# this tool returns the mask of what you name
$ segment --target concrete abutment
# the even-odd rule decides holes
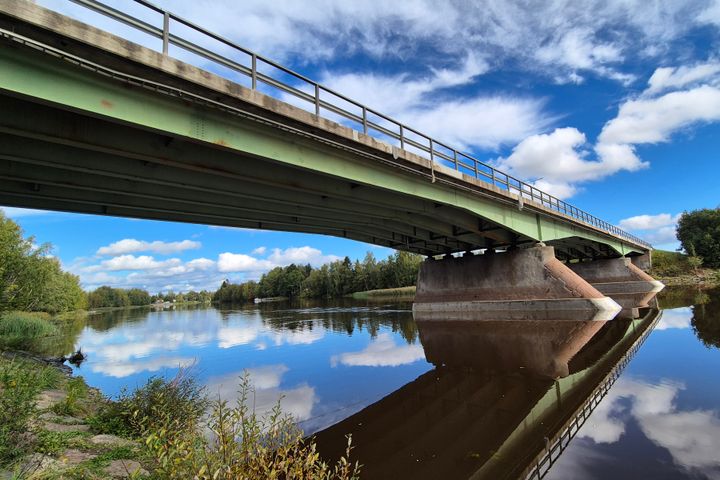
[[[502,253],[466,256],[459,258],[450,257],[443,260],[428,259],[421,265],[413,310],[418,320],[469,320],[481,317],[512,320],[541,317],[544,311],[546,319],[589,320],[610,320],[621,310],[620,306],[556,258],[553,247],[540,245],[529,248],[517,249]]]

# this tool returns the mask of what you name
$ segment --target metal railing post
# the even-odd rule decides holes
[[[251,75],[252,89],[255,90],[257,89],[257,55],[253,54],[251,58]]]
[[[315,89],[315,113],[318,117],[320,114],[320,87],[318,83],[314,83]]]
[[[163,13],[163,21],[162,44],[162,51],[163,55],[168,55],[169,49],[169,33],[170,13],[166,9]]]

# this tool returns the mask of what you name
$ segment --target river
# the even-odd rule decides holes
[[[58,349],[82,348],[89,358],[74,371],[110,397],[141,384],[153,375],[174,376],[179,366],[190,368],[211,394],[233,401],[242,373],[249,372],[255,391],[252,401],[258,412],[268,411],[279,399],[285,412],[293,414],[306,433],[315,434],[321,453],[332,459],[344,447],[344,435],[353,432],[356,456],[365,465],[363,478],[544,478],[555,479],[720,478],[720,291],[668,289],[644,308],[627,311],[611,322],[552,321],[414,322],[410,302],[363,302],[346,300],[322,303],[269,303],[233,309],[198,308],[136,309],[95,314],[70,326]]]

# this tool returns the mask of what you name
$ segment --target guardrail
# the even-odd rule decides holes
[[[401,148],[428,158],[432,162],[453,167],[458,171],[515,194],[525,199],[644,247],[651,248],[649,243],[556,197],[544,192],[473,157],[385,115],[284,66],[260,55],[145,0],[131,0],[136,4],[140,5],[161,16],[162,28],[96,0],[69,0],[74,3],[161,40],[162,53],[167,56],[171,45],[249,78],[249,87],[256,91],[266,86],[281,92],[279,99],[287,102],[289,98],[306,102],[314,113],[319,116],[326,112],[341,122],[355,124],[362,133],[396,144]],[[186,28],[195,34],[201,34],[244,56],[245,63],[199,45],[170,31],[173,24],[179,28]],[[273,76],[263,70],[268,68],[276,70],[295,81],[294,85]]]

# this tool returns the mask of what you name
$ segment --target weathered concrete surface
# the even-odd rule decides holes
[[[647,253],[630,257],[631,261],[635,266],[644,271],[647,272],[652,268],[652,250],[649,250]]]
[[[548,319],[562,311],[575,311],[596,312],[592,320],[610,320],[621,307],[555,258],[553,247],[538,246],[503,253],[476,255],[440,260],[428,260],[421,265],[413,310],[421,321],[425,314],[447,315],[446,319],[470,319],[479,312],[499,313],[497,317],[508,320],[534,318],[541,312],[548,312]]]
[[[598,259],[592,261],[566,264],[570,269],[586,280],[599,291],[607,295],[635,293],[643,293],[658,292],[664,288],[663,284],[653,278],[635,265],[630,258],[625,257],[613,259]]]
[[[531,373],[552,378],[567,377],[570,373],[569,362],[607,322],[598,322],[553,320],[528,320],[516,321],[500,320],[498,321],[474,321],[449,323],[440,321],[418,322],[418,330],[427,360],[437,367],[446,366],[452,368],[470,368],[478,372],[518,372]]]

